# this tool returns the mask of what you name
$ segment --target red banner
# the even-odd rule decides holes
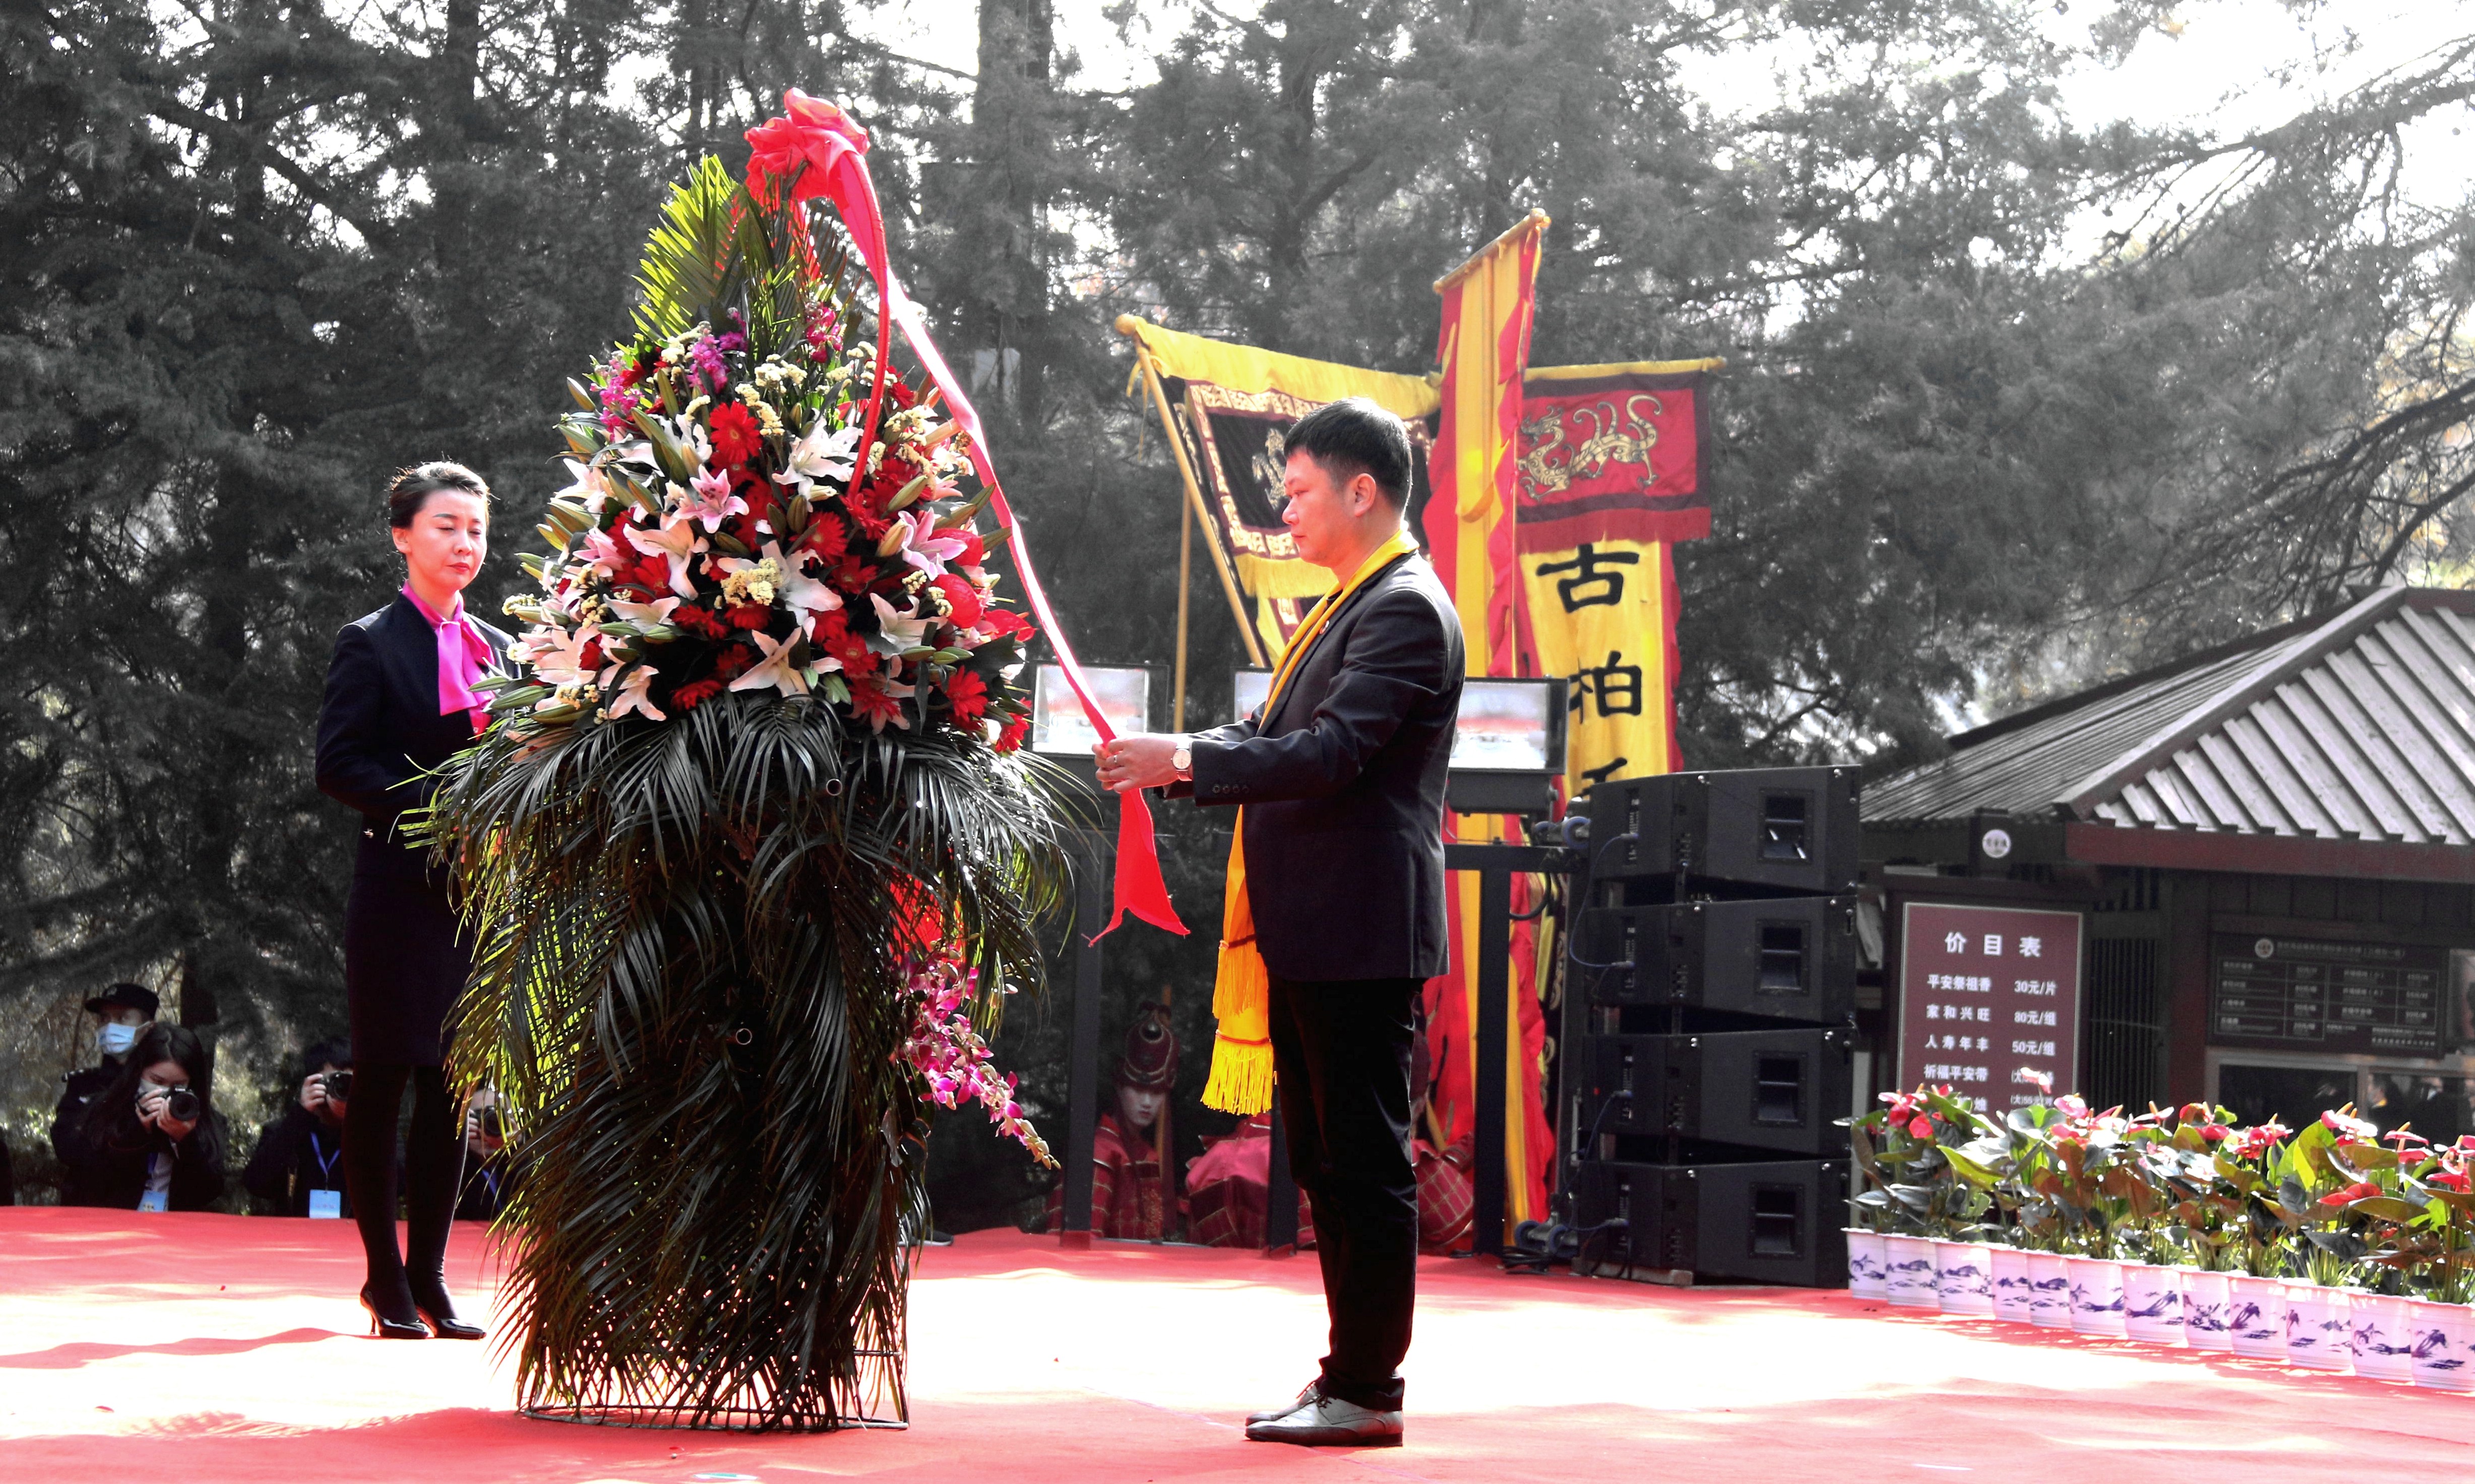
[[[1700,477],[1703,404],[1701,370],[1662,373],[1614,366],[1533,371],[1526,377],[1521,411],[1517,493],[1517,543],[1523,552],[1556,551],[1607,541],[1674,542],[1701,539],[1709,533],[1710,514]]]

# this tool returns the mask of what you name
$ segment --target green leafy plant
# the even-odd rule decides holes
[[[1983,1234],[1983,1218],[1995,1207],[1990,1191],[1999,1178],[1966,1151],[2000,1131],[1948,1088],[1921,1086],[1912,1094],[1881,1094],[1884,1106],[1850,1121],[1852,1152],[1867,1187],[1854,1200],[1860,1216],[1875,1230],[1902,1235],[1972,1240]]]

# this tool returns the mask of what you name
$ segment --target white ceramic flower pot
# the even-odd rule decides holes
[[[2038,1326],[2067,1328],[2071,1324],[2067,1258],[2059,1253],[2033,1252],[2028,1254],[2031,1286],[2029,1321]]]
[[[1991,1316],[1995,1311],[1992,1279],[1992,1257],[1986,1243],[1938,1242],[1936,1250],[1939,1303],[1943,1312],[1970,1316]]]
[[[1931,1240],[1922,1237],[1888,1235],[1885,1239],[1885,1298],[1894,1306],[1939,1309],[1937,1263]]]
[[[2032,1288],[2030,1253],[2014,1247],[1995,1246],[1990,1249],[1993,1282],[1994,1312],[1998,1319],[2021,1324],[2032,1324]]]
[[[2186,1326],[2180,1271],[2175,1268],[2138,1262],[2124,1262],[2121,1266],[2124,1329],[2130,1339],[2158,1345],[2178,1346],[2184,1344]]]
[[[2406,1298],[2358,1292],[2349,1298],[2350,1357],[2354,1374],[2369,1378],[2404,1383],[2413,1382],[2414,1359]]]
[[[1844,1229],[1848,1243],[1850,1290],[1853,1298],[1878,1301],[1885,1298],[1887,1291],[1885,1238],[1881,1233],[1853,1228]]]
[[[2123,1265],[2117,1260],[2073,1255],[2065,1258],[2070,1283],[2070,1326],[2075,1332],[2115,1337],[2125,1337],[2124,1315]]]
[[[2475,1339],[2475,1310],[2463,1305],[2417,1299],[2407,1301],[2407,1322],[2411,1339],[2412,1380],[2415,1386],[2459,1393],[2475,1392],[2475,1353],[2469,1353],[2470,1339]]]
[[[2288,1308],[2285,1355],[2291,1365],[2317,1371],[2344,1373],[2352,1368],[2347,1292],[2302,1280],[2291,1280],[2286,1284]]]
[[[2229,1280],[2231,1298],[2227,1324],[2231,1350],[2238,1355],[2255,1358],[2284,1359],[2288,1320],[2288,1302],[2284,1279],[2234,1274]]]
[[[2184,1341],[2192,1349],[2223,1351],[2231,1350],[2233,1342],[2229,1325],[2231,1306],[2230,1274],[2189,1268],[2182,1270],[2184,1300]]]

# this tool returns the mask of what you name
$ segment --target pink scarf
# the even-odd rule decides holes
[[[486,724],[486,712],[473,685],[493,667],[494,656],[485,639],[467,615],[459,593],[449,614],[443,617],[433,612],[408,583],[401,592],[436,632],[439,715],[467,711],[477,735]]]

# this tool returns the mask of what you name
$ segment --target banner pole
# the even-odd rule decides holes
[[[1180,560],[1176,629],[1176,654],[1173,686],[1173,732],[1184,734],[1188,658],[1191,554],[1194,522],[1192,506],[1182,502]]]
[[[1169,404],[1147,348],[1121,324],[1119,329],[1133,339],[1138,365],[1141,372],[1147,396],[1157,409],[1193,513],[1199,519],[1210,520],[1210,513],[1183,442],[1174,424]],[[1264,668],[1267,662],[1253,624],[1249,621],[1241,596],[1218,540],[1207,544],[1252,667]]]

